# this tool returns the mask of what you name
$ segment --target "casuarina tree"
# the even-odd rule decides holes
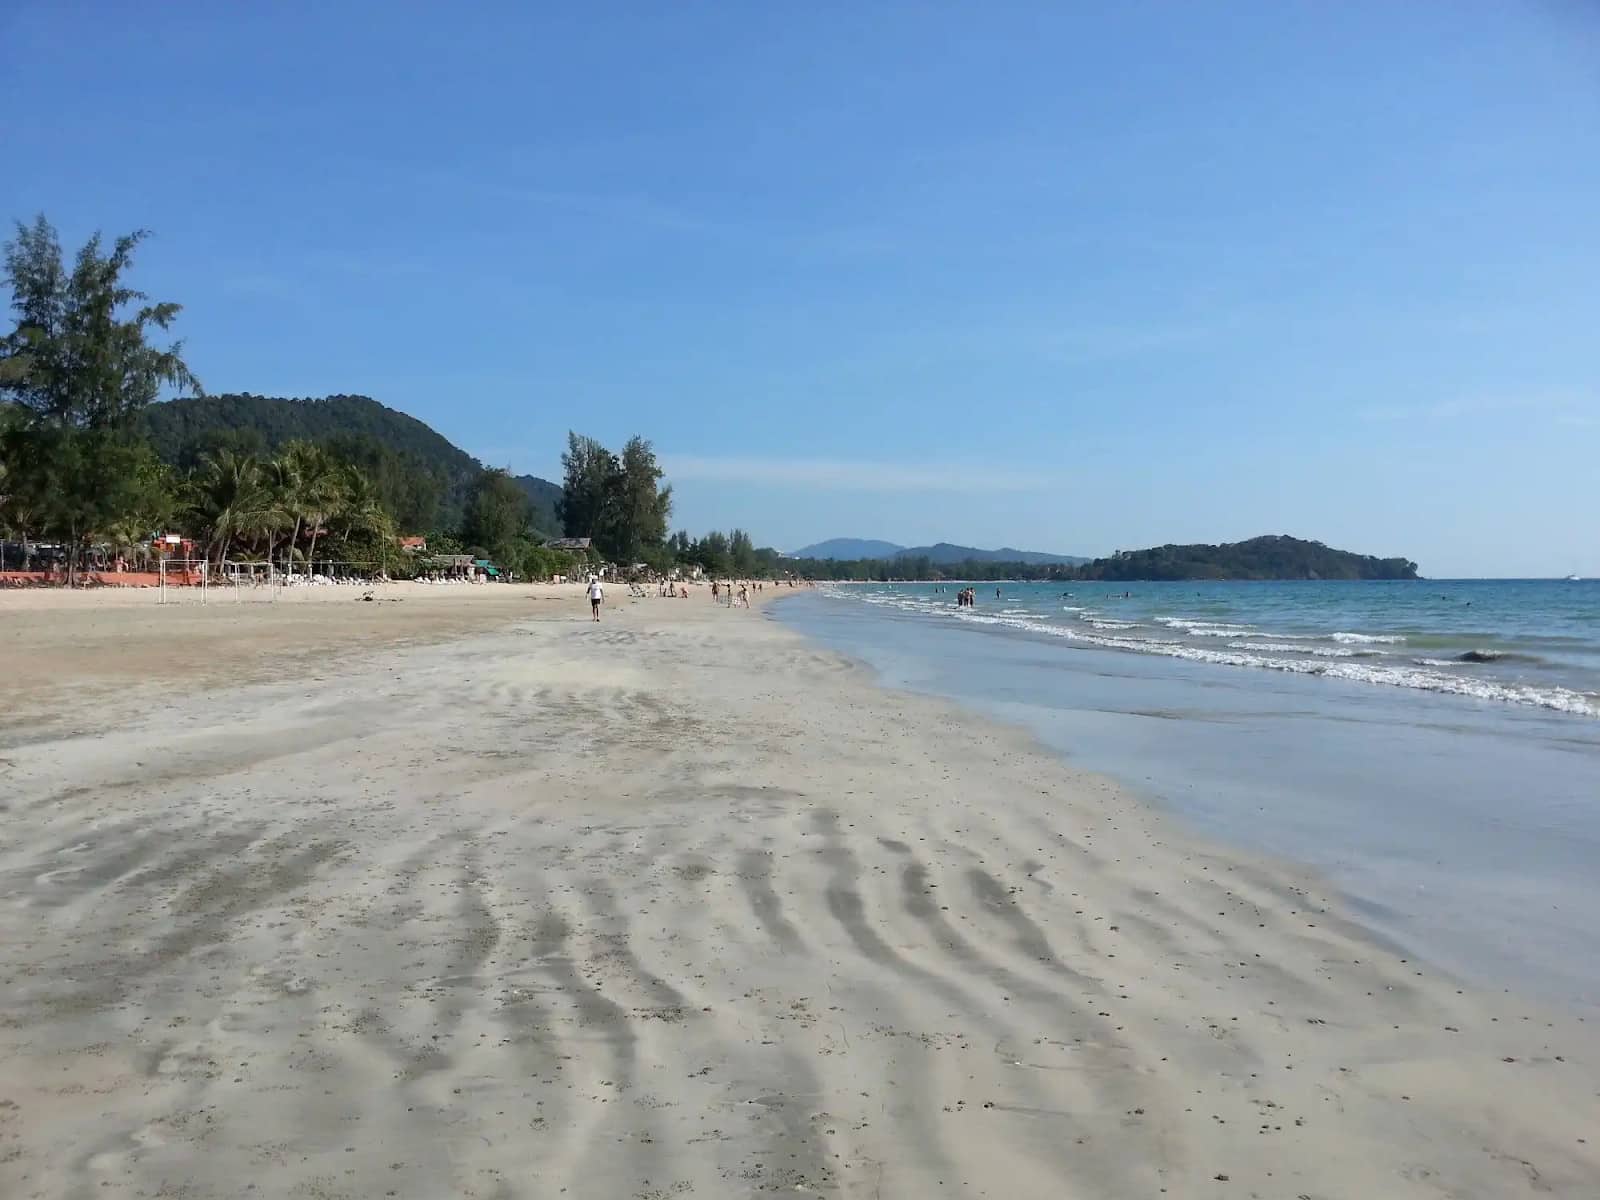
[[[181,309],[176,303],[153,301],[124,282],[136,249],[148,235],[142,230],[117,238],[108,251],[96,233],[78,253],[70,271],[66,268],[56,231],[42,215],[31,225],[18,224],[15,239],[5,245],[4,268],[18,323],[0,342],[0,393],[21,404],[40,424],[89,429],[121,428],[159,396],[163,388],[198,391],[200,386],[181,357],[181,342],[159,348],[147,339],[153,330],[167,331]]]
[[[671,488],[662,484],[663,475],[650,442],[636,435],[627,442],[620,458],[594,439],[569,432],[568,451],[563,455],[564,485],[559,510],[566,536],[592,538],[598,551],[613,561],[632,563],[647,560],[664,546],[671,509]]]
[[[5,434],[3,448],[10,510],[26,509],[37,534],[58,539],[68,546],[68,570],[73,573],[86,546],[113,527],[146,518],[166,506],[149,489],[164,484],[134,432],[138,415],[166,389],[199,391],[199,385],[181,357],[181,344],[152,345],[149,335],[169,328],[181,309],[174,303],[154,302],[125,282],[136,249],[147,235],[142,230],[117,238],[108,250],[98,234],[89,238],[68,269],[55,229],[41,216],[30,225],[18,224],[15,238],[4,246],[3,267],[17,323],[0,340],[0,401],[9,401],[22,416]]]

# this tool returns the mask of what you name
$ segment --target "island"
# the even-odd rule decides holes
[[[1070,572],[1073,579],[1117,581],[1220,580],[1418,580],[1418,564],[1402,557],[1381,558],[1330,548],[1322,543],[1280,535],[1267,535],[1235,543],[1168,545],[1134,551],[1125,551],[1081,565]]]
[[[1135,551],[1119,551],[1108,557],[1074,562],[1007,560],[994,555],[935,559],[926,553],[902,552],[886,558],[837,559],[790,557],[781,564],[788,573],[816,579],[893,581],[986,580],[1117,581],[1252,580],[1418,580],[1418,564],[1404,558],[1380,558],[1331,548],[1320,542],[1270,534],[1234,543],[1177,545],[1172,544]]]

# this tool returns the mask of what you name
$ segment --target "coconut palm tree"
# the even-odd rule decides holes
[[[355,465],[347,465],[344,469],[339,508],[329,523],[340,540],[343,553],[351,557],[358,555],[368,558],[370,563],[384,570],[389,565],[395,542],[394,521],[369,477]]]
[[[259,529],[267,501],[262,483],[260,465],[253,457],[224,449],[207,457],[190,481],[190,515],[205,534],[208,560],[214,555],[219,567],[225,563],[229,547],[235,538]]]
[[[362,533],[380,536],[393,536],[393,520],[381,500],[376,489],[367,475],[356,466],[347,466],[342,474],[340,505],[334,519],[345,537]]]
[[[302,498],[307,507],[307,515],[311,530],[308,559],[314,565],[316,545],[324,524],[344,504],[345,474],[326,452],[318,446],[316,456],[302,480],[303,486]]]
[[[280,455],[261,464],[261,478],[263,501],[259,515],[259,532],[265,539],[265,561],[271,566],[279,535],[293,524],[295,532],[291,535],[289,550],[291,559],[298,532],[297,506],[298,471],[287,455]]]
[[[284,455],[292,484],[292,508],[296,515],[291,554],[303,527],[311,529],[311,541],[307,556],[308,563],[314,560],[315,547],[322,525],[339,507],[344,483],[343,473],[325,449],[312,443],[294,442],[285,447]]]

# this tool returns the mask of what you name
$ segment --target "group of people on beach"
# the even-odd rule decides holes
[[[972,587],[968,587],[957,593],[957,601],[958,607],[975,607],[976,601],[975,593],[976,589]]]
[[[739,607],[750,608],[749,595],[752,584],[745,582],[738,582],[736,593],[734,583],[713,580],[711,587],[713,603],[726,603],[730,608]],[[761,590],[763,585],[758,581],[753,585],[756,590]]]
[[[768,585],[763,581],[743,581],[739,582],[712,580],[710,590],[714,603],[724,604],[731,608],[750,608],[750,592],[764,590]],[[604,587],[598,575],[591,574],[586,585],[586,594],[591,606],[592,621],[599,621],[604,598]],[[664,579],[658,582],[658,597],[689,599],[689,589],[679,581]],[[808,579],[800,582],[790,579],[771,583],[777,588],[786,585],[792,589],[798,586],[815,587],[814,582]],[[645,598],[649,595],[638,582],[629,582],[629,595],[635,598]]]

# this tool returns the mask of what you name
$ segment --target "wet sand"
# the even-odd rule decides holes
[[[1075,771],[1020,732],[972,718],[939,701],[877,689],[863,672],[754,613],[715,609],[706,598],[614,602],[597,627],[576,589],[483,588],[477,594],[392,591],[398,602],[155,608],[150,603],[0,598],[0,660],[9,680],[0,738],[0,1196],[713,1197],[783,1193],[872,1197],[1591,1197],[1600,1178],[1600,1045],[1590,1024],[1507,995],[1481,993],[1371,942],[1308,874],[1201,843],[1100,778]]]

